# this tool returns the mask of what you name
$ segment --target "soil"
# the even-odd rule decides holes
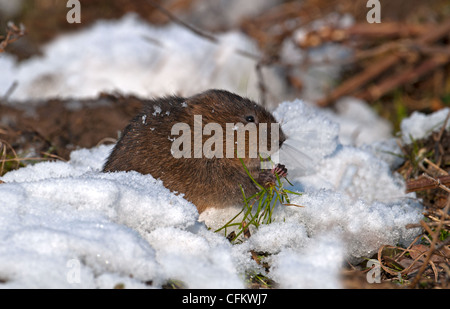
[[[142,102],[139,98],[130,96],[126,97],[113,95],[101,94],[98,98],[87,100],[65,100],[55,99],[39,102],[25,102],[26,108],[17,107],[13,104],[4,105],[0,103],[0,142],[6,143],[14,149],[18,157],[28,156],[39,157],[51,155],[67,160],[70,156],[70,152],[78,148],[90,148],[100,143],[115,142],[119,133],[142,107]],[[13,156],[11,152],[7,154]],[[31,108],[28,106],[36,106]]]

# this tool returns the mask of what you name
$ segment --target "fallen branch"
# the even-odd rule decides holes
[[[346,37],[360,36],[366,38],[366,37],[379,38],[395,38],[404,37],[408,38],[426,34],[426,33],[430,32],[431,28],[435,28],[431,25],[423,25],[407,24],[396,22],[384,22],[380,24],[359,23],[352,26],[345,30]]]
[[[407,25],[402,23],[392,22],[388,23],[376,24],[359,23],[344,29],[340,27],[334,28],[331,26],[324,26],[317,30],[314,30],[307,33],[296,43],[302,48],[308,48],[317,46],[329,42],[340,42],[358,39],[366,41],[381,38],[385,39],[412,38],[423,35],[435,26],[429,25]]]
[[[414,41],[405,45],[400,44],[398,50],[387,56],[376,61],[367,67],[364,71],[345,81],[335,89],[325,98],[316,103],[320,106],[328,106],[335,102],[337,98],[347,95],[352,95],[356,91],[369,83],[393,66],[406,55],[408,48],[414,50],[416,46],[424,47],[434,43],[450,33],[450,20],[430,31],[427,31]],[[406,71],[403,71],[389,78],[377,85],[373,86],[368,90],[357,94],[358,97],[367,100],[374,100],[379,98],[397,87],[414,81],[426,74],[450,62],[450,57],[445,53],[434,53],[432,58],[425,60],[417,67],[413,66]]]
[[[431,177],[425,174],[424,174],[419,177],[419,178],[407,181],[406,186],[406,191],[407,193],[412,192],[422,191],[424,190],[433,189],[444,186],[450,186],[450,175],[441,176],[434,178]]]
[[[351,78],[347,80],[338,87],[327,97],[317,102],[318,106],[327,106],[339,98],[352,92],[362,87],[367,84],[396,63],[401,59],[400,54],[394,54],[387,57],[376,63],[376,65],[372,65],[366,68],[362,73],[358,74]]]
[[[414,228],[423,227],[423,225],[421,224],[408,224],[404,227],[407,229],[411,229]],[[438,226],[440,222],[429,222],[425,223],[428,227],[433,227]],[[450,227],[450,221],[443,221],[443,225],[449,225]]]
[[[378,99],[382,96],[400,86],[417,81],[421,77],[445,65],[450,62],[450,56],[442,55],[437,55],[425,61],[417,67],[413,67],[381,82],[380,84],[369,87],[367,91],[355,95],[355,96],[368,101],[373,101]]]

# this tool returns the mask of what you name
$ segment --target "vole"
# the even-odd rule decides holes
[[[222,208],[242,204],[243,198],[240,185],[248,197],[259,191],[258,187],[245,171],[242,161],[254,179],[266,187],[274,183],[277,173],[281,178],[287,175],[286,167],[279,164],[272,169],[261,169],[261,159],[259,155],[259,144],[257,148],[258,154],[252,156],[251,149],[251,133],[245,132],[245,150],[240,155],[236,149],[229,150],[228,146],[237,145],[237,124],[259,129],[266,123],[267,130],[258,131],[258,139],[262,132],[267,133],[268,149],[279,149],[286,138],[282,130],[278,125],[278,141],[271,142],[272,124],[278,124],[272,114],[255,102],[224,90],[213,89],[187,98],[176,96],[165,97],[147,101],[142,112],[133,118],[114,147],[103,168],[103,172],[128,171],[133,170],[143,174],[151,174],[154,178],[162,180],[164,186],[172,191],[184,194],[185,198],[195,204],[200,213],[209,207]],[[222,156],[218,153],[212,157],[208,152],[204,152],[207,142],[213,135],[213,131],[205,133],[207,125],[216,129],[216,138],[223,137],[210,149],[219,150],[223,146]],[[184,136],[186,143],[180,147],[174,147],[174,142],[186,131],[174,130],[176,124],[182,128],[191,129],[191,135]],[[195,140],[200,128],[202,135]],[[232,137],[231,141],[226,142],[226,137]],[[200,140],[202,149],[198,149]],[[234,131],[230,135],[230,127]],[[193,149],[184,149],[189,146]]]

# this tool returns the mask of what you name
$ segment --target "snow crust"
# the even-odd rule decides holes
[[[267,275],[279,282],[281,287],[296,288],[326,287],[340,287],[339,270],[345,260],[357,260],[363,257],[370,257],[383,244],[409,243],[417,235],[417,230],[406,229],[404,225],[421,220],[421,206],[414,196],[404,194],[404,182],[390,170],[389,164],[363,148],[340,144],[339,139],[339,126],[329,115],[300,101],[284,102],[275,112],[276,117],[291,117],[308,125],[323,130],[324,141],[311,140],[302,150],[314,154],[317,166],[313,172],[306,175],[292,176],[293,188],[304,195],[293,197],[291,202],[305,207],[277,206],[274,215],[275,222],[255,230],[250,238],[241,244],[231,245],[222,234],[212,232],[237,213],[238,208],[218,211],[210,208],[199,216],[195,207],[181,196],[167,190],[161,181],[135,172],[101,173],[101,167],[111,149],[111,145],[73,151],[69,162],[44,162],[9,172],[0,179],[6,183],[0,185],[0,251],[0,277],[5,287],[60,287],[111,288],[120,283],[130,288],[159,287],[170,279],[181,280],[191,288],[244,288],[243,273],[264,272],[250,257],[250,250],[269,253],[268,261],[273,266]],[[289,127],[286,121],[288,139],[303,135],[302,127]],[[79,280],[74,283],[70,276],[73,272],[72,260],[78,262]]]
[[[257,60],[244,54],[259,56],[259,52],[254,42],[237,31],[217,35],[217,42],[212,42],[195,34],[181,26],[172,24],[164,27],[157,27],[146,23],[131,13],[116,21],[99,21],[94,25],[78,32],[61,36],[43,47],[43,57],[34,57],[18,64],[13,57],[0,53],[0,65],[2,69],[0,76],[0,94],[5,94],[15,80],[19,83],[9,100],[47,99],[52,97],[71,98],[96,98],[100,92],[118,92],[146,97],[178,94],[188,96],[212,88],[223,88],[254,99],[259,99],[258,81],[255,68]],[[264,68],[263,73],[271,93],[279,98],[284,90],[282,80],[274,70]]]

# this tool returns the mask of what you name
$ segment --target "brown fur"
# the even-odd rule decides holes
[[[211,122],[221,124],[225,139],[226,123],[238,123],[247,124],[247,116],[253,116],[256,124],[267,123],[270,132],[270,124],[276,122],[273,116],[263,108],[252,101],[226,91],[218,90],[210,90],[203,93],[187,98],[173,96],[149,101],[145,106],[143,112],[135,117],[125,129],[122,136],[115,146],[104,167],[103,172],[126,171],[132,170],[145,174],[150,174],[154,177],[163,181],[164,186],[179,193],[184,193],[186,199],[195,204],[200,213],[209,207],[226,207],[242,203],[242,195],[239,184],[243,187],[247,197],[257,192],[257,188],[245,171],[238,158],[193,158],[174,158],[171,154],[172,139],[179,136],[172,136],[171,131],[173,124],[182,122],[190,125],[193,134],[194,115],[202,115],[203,126]],[[245,158],[244,161],[255,180],[262,173],[259,159]],[[280,128],[280,145],[285,139],[284,135]],[[203,142],[210,137],[204,135]],[[191,149],[195,145],[192,138]],[[225,155],[225,143],[223,150]]]

